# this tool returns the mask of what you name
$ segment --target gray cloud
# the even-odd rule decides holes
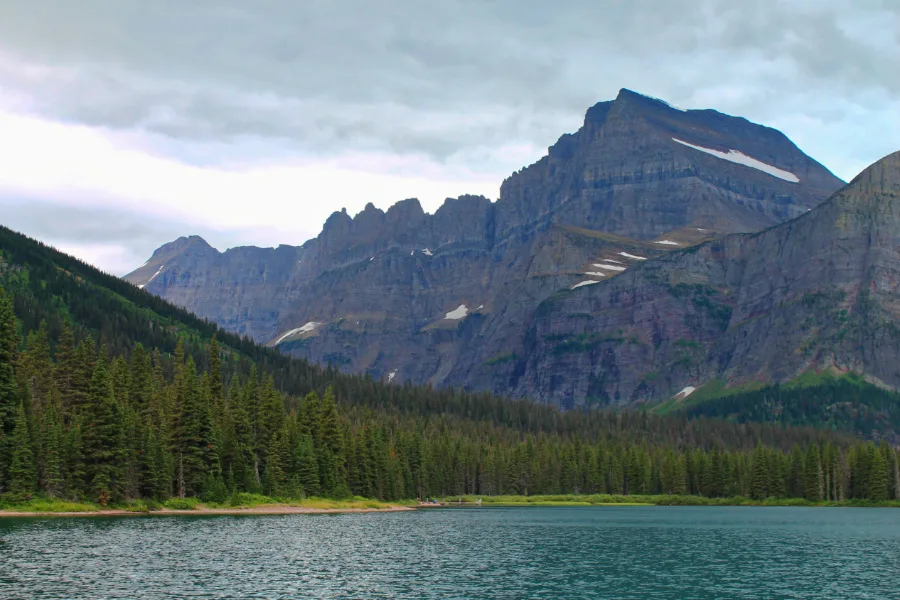
[[[3,225],[71,253],[75,249],[82,250],[74,254],[93,259],[104,268],[117,275],[124,275],[149,258],[161,242],[192,234],[200,235],[214,246],[222,249],[242,245],[260,237],[279,238],[254,229],[223,231],[211,229],[200,223],[188,223],[167,220],[128,210],[100,206],[60,204],[51,199],[0,195],[0,221]]]
[[[387,3],[352,0],[299,3],[289,0],[170,3],[133,0],[37,0],[0,5],[0,50],[17,62],[41,66],[26,70],[0,66],[0,84],[29,93],[44,114],[56,118],[117,128],[143,128],[180,139],[209,141],[257,136],[288,141],[295,152],[321,155],[356,149],[422,154],[441,161],[462,160],[477,146],[498,147],[507,143],[548,144],[577,125],[585,109],[598,100],[611,98],[619,87],[632,87],[689,107],[701,102],[757,120],[775,120],[792,102],[803,106],[807,116],[840,119],[848,114],[846,103],[890,110],[900,89],[900,5],[889,0],[856,2],[760,0],[749,5],[728,0],[607,1],[583,0],[556,4],[532,0],[411,0]],[[873,140],[871,155],[857,159],[872,160],[892,149]]]
[[[543,0],[305,0],[194,0],[187,2],[132,0],[32,0],[26,3],[0,0],[0,101],[47,119],[101,127],[136,138],[154,153],[192,164],[211,165],[296,158],[340,158],[356,151],[423,158],[451,167],[451,172],[471,172],[501,178],[534,159],[563,133],[576,130],[590,104],[613,98],[620,87],[628,87],[689,108],[714,108],[782,129],[809,153],[845,179],[898,147],[900,124],[900,4],[893,0],[757,0],[749,4],[727,0],[576,0],[554,3]],[[102,259],[116,272],[139,263],[160,243],[187,233],[200,233],[220,249],[261,239],[300,243],[278,238],[277,232],[211,231],[200,222],[175,224],[122,209],[61,206],[51,198],[0,198],[0,216],[5,224],[60,245],[105,244],[129,249],[123,260]]]

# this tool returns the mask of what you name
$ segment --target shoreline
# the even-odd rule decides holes
[[[568,496],[539,495],[535,496],[465,496],[453,498],[443,498],[436,502],[387,503],[358,501],[348,503],[317,500],[309,503],[271,502],[232,507],[228,506],[209,506],[196,502],[190,507],[160,507],[156,510],[149,510],[145,507],[104,508],[98,505],[72,503],[58,507],[59,510],[42,510],[45,506],[28,506],[0,508],[0,518],[69,517],[186,516],[271,516],[302,514],[332,514],[402,512],[435,509],[573,507],[743,507],[850,508],[900,508],[900,501],[894,500],[878,503],[862,502],[854,500],[837,502],[833,501],[812,502],[801,499],[779,499],[753,500],[741,497],[723,498],[711,498],[687,496],[572,495]]]
[[[122,509],[105,509],[90,511],[71,511],[65,512],[0,510],[0,518],[64,517],[74,517],[179,516],[225,516],[258,515],[325,514],[402,512],[416,510],[416,507],[397,505],[381,508],[320,508],[284,505],[266,505],[246,508],[214,508],[202,507],[194,509],[170,509],[164,508],[153,511],[130,511]]]

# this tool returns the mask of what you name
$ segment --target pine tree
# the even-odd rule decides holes
[[[263,480],[263,485],[264,493],[273,497],[282,495],[285,481],[285,477],[281,455],[281,434],[276,432],[272,434],[266,448],[265,455],[265,468]]]
[[[49,335],[46,322],[42,321],[38,329],[27,336],[26,345],[26,350],[20,355],[18,369],[20,374],[27,382],[27,388],[31,401],[29,405],[30,413],[40,414],[47,404],[54,401],[56,393],[50,350]]]
[[[62,398],[66,400],[71,399],[74,382],[76,367],[76,351],[74,335],[71,326],[68,321],[63,321],[60,332],[55,354],[55,364],[54,375],[56,379],[56,386]]]
[[[19,401],[17,380],[14,368],[18,344],[18,337],[15,317],[11,299],[0,286],[0,490],[4,489],[8,476],[14,445],[12,437],[16,424],[16,412]]]
[[[160,499],[163,495],[163,486],[161,481],[164,477],[161,466],[158,462],[158,442],[152,426],[145,426],[145,434],[142,440],[140,455],[140,471],[141,493],[143,498]]]
[[[768,461],[770,469],[770,486],[769,495],[776,498],[787,498],[786,476],[784,464],[784,456],[779,452],[771,452]]]
[[[320,494],[319,466],[314,451],[312,439],[308,434],[301,435],[299,446],[297,450],[298,475],[305,494],[308,496],[316,496]]]
[[[216,334],[213,334],[208,349],[208,387],[209,397],[212,404],[217,413],[222,410],[224,403],[224,392],[221,367],[220,348]]]
[[[76,353],[70,392],[69,393],[69,405],[80,411],[89,401],[92,387],[92,380],[96,365],[97,352],[92,339],[88,337],[81,340],[76,349]]]
[[[822,500],[822,471],[818,449],[816,445],[810,443],[803,464],[803,480],[804,490],[803,497],[808,500],[813,502]]]
[[[787,477],[787,489],[789,497],[796,498],[801,498],[805,496],[804,479],[804,456],[799,446],[795,445],[792,449]]]
[[[283,425],[285,417],[285,411],[284,402],[280,394],[277,391],[271,373],[265,380],[259,391],[259,407],[257,423],[257,429],[261,438],[268,443],[274,433],[280,431]],[[264,448],[260,448],[261,453],[265,452]]]
[[[761,500],[769,497],[769,470],[764,450],[761,441],[758,441],[757,446],[753,453],[751,460],[751,472],[750,497],[756,500]]]
[[[12,436],[12,442],[13,448],[9,473],[9,489],[11,493],[24,497],[30,497],[36,489],[37,479],[35,460],[27,418],[25,412],[24,405],[20,404],[18,409]]]
[[[876,448],[872,454],[872,460],[868,488],[868,499],[874,502],[880,502],[888,500],[889,496],[888,482],[889,482],[888,466],[885,461],[882,452]]]
[[[121,499],[123,443],[123,435],[120,411],[115,399],[104,348],[101,352],[91,382],[84,433],[85,460],[90,484],[89,489],[92,497],[102,504]]]
[[[55,403],[51,402],[48,406],[43,416],[44,442],[42,448],[44,454],[42,480],[41,486],[47,495],[52,498],[60,497],[63,480],[62,475],[61,442],[61,428]]]
[[[301,401],[299,409],[299,425],[301,434],[313,436],[319,428],[320,408],[320,401],[318,396],[314,390],[306,395]]]
[[[84,452],[83,429],[81,417],[75,416],[65,437],[64,466],[64,484],[66,497],[73,499],[81,499],[85,494],[87,479],[87,467]]]
[[[140,416],[145,416],[150,409],[151,401],[154,390],[151,357],[141,344],[137,344],[131,354],[129,368],[129,388],[128,395],[129,403]]]
[[[208,402],[205,397],[205,392],[198,382],[195,364],[191,356],[183,369],[180,379],[179,404],[181,409],[176,434],[176,452],[179,457],[179,480],[183,483],[184,493],[190,496],[199,495],[208,476],[213,469],[215,451],[212,438],[212,430]]]

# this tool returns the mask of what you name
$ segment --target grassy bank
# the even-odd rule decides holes
[[[194,511],[198,513],[207,512],[234,511],[265,509],[275,512],[279,508],[301,509],[309,512],[351,510],[386,510],[417,505],[414,501],[385,502],[359,497],[338,500],[323,498],[290,499],[276,498],[256,494],[240,493],[232,496],[223,502],[202,502],[195,498],[173,498],[161,503],[150,500],[138,500],[104,506],[95,503],[39,498],[22,502],[0,501],[0,512],[6,513],[39,514],[140,513],[160,513]]]
[[[877,503],[860,500],[853,500],[841,502],[813,502],[800,498],[769,498],[762,500],[755,500],[743,497],[719,498],[709,498],[697,496],[675,495],[617,495],[595,494],[590,495],[480,496],[456,496],[446,497],[441,500],[451,505],[460,501],[465,504],[471,504],[480,499],[483,506],[803,506],[856,507],[900,507],[900,501],[889,501]]]

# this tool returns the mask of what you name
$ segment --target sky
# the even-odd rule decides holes
[[[216,247],[297,245],[316,235],[330,213],[343,208],[355,215],[370,201],[383,210],[399,200],[416,196],[431,213],[447,198],[470,193],[497,199],[503,178],[542,157],[561,134],[578,130],[589,105],[614,98],[623,86],[686,108],[713,108],[782,130],[803,150],[845,180],[900,146],[900,6],[896,0],[767,0],[579,0],[551,2],[544,0],[190,0],[0,0],[0,222],[121,276],[144,262],[157,246],[183,235],[199,234]]]

